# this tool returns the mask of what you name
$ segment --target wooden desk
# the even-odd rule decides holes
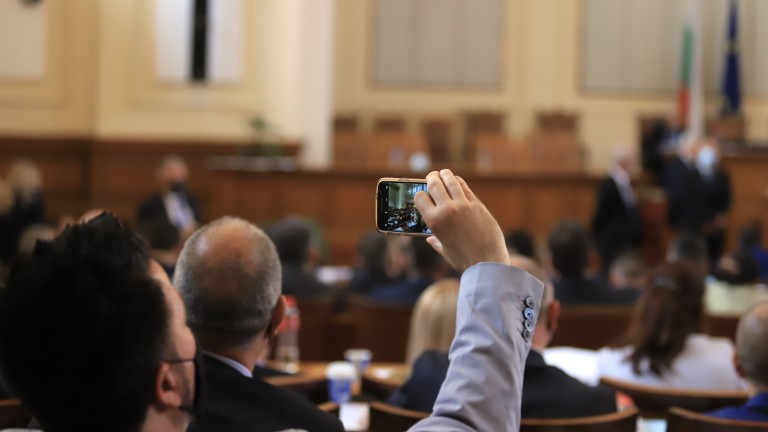
[[[303,215],[314,220],[322,226],[333,254],[330,262],[349,265],[354,263],[358,241],[365,232],[375,229],[374,216],[374,202],[375,186],[378,178],[388,176],[423,177],[423,174],[338,170],[326,171],[303,171],[291,173],[215,170],[213,190],[218,192],[212,197],[210,214],[213,218],[228,214],[240,216],[260,225],[268,224],[288,215]],[[593,211],[598,177],[584,174],[566,174],[484,175],[465,170],[456,170],[457,174],[462,175],[500,223],[502,229],[525,228],[532,232],[539,242],[543,242],[556,222],[565,218],[574,218],[588,225]]]

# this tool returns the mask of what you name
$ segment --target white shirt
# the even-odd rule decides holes
[[[733,363],[734,348],[730,340],[725,338],[717,338],[702,334],[692,334],[687,339],[683,350],[673,362],[670,370],[666,371],[659,377],[650,372],[647,368],[647,362],[641,362],[642,375],[638,375],[633,372],[631,362],[625,359],[631,352],[631,347],[625,347],[616,349],[604,348],[598,351],[597,356],[598,368],[600,375],[610,377],[643,385],[695,390],[746,390],[746,383],[738,376]]]
[[[174,192],[168,192],[163,195],[164,206],[169,220],[181,231],[192,229],[197,222],[195,218],[194,213],[190,207],[186,199]]]
[[[624,170],[618,167],[613,167],[610,173],[610,176],[616,184],[622,199],[625,205],[633,207],[636,206],[636,200],[629,176],[627,174]]]
[[[238,372],[247,377],[252,378],[253,376],[251,370],[248,370],[248,368],[236,361],[232,359],[207,351],[203,350],[204,354],[214,358],[226,364],[234,369]]]

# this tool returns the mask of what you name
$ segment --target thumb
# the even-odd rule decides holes
[[[439,239],[435,236],[431,236],[426,239],[426,240],[435,251],[444,256],[443,253],[443,246]]]

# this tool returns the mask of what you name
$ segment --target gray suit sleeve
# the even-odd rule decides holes
[[[515,431],[519,429],[524,364],[527,356],[543,290],[543,284],[525,271],[511,266],[489,263],[480,263],[465,271],[461,279],[457,316],[457,333],[449,351],[450,366],[434,406],[432,415],[413,426],[410,430],[415,432],[440,431]]]

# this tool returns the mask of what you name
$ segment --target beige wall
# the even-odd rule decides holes
[[[588,95],[579,90],[581,0],[506,0],[504,10],[503,81],[499,88],[487,90],[451,89],[384,88],[370,83],[372,0],[323,0],[323,11],[316,10],[318,2],[303,0],[246,0],[245,80],[237,85],[201,87],[160,84],[153,79],[151,0],[46,0],[49,6],[49,32],[48,73],[43,79],[25,82],[0,80],[0,134],[49,135],[94,135],[108,138],[243,139],[249,134],[244,119],[258,113],[273,121],[288,138],[323,135],[322,117],[307,111],[304,101],[309,93],[318,98],[312,105],[321,107],[332,98],[335,110],[371,113],[405,112],[415,120],[425,114],[452,114],[471,109],[500,109],[508,112],[508,131],[516,136],[530,131],[534,113],[543,109],[565,109],[580,112],[582,137],[590,153],[590,168],[605,168],[613,143],[635,141],[638,115],[646,113],[673,113],[673,95]],[[768,100],[745,98],[750,139],[768,139]],[[324,50],[335,62],[326,65],[316,56],[319,40],[311,31],[323,32],[323,26],[306,25],[318,16],[335,23],[336,41]],[[329,156],[327,140],[308,139],[310,162],[324,162]],[[314,90],[330,81],[311,72],[319,65],[333,71],[333,94]]]
[[[582,2],[578,0],[506,0],[505,5],[505,32],[502,46],[503,84],[496,90],[444,89],[435,90],[383,87],[370,83],[371,14],[372,0],[338,0],[336,76],[336,110],[344,112],[362,112],[370,116],[380,113],[405,112],[414,120],[425,114],[451,114],[472,109],[501,109],[508,113],[508,132],[517,136],[531,131],[535,112],[540,110],[563,109],[578,112],[581,118],[581,136],[589,152],[589,167],[594,170],[604,169],[608,164],[612,147],[617,143],[635,144],[637,134],[637,117],[643,114],[672,114],[675,108],[673,94],[632,95],[628,94],[598,95],[584,94],[580,88]],[[750,139],[768,139],[768,101],[746,97],[745,109]],[[706,112],[714,113],[713,97]]]

